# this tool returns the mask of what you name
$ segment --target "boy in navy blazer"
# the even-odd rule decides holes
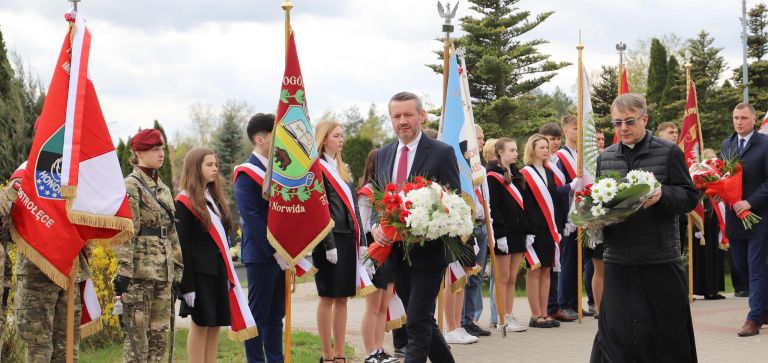
[[[737,104],[733,112],[733,122],[735,133],[723,142],[722,151],[722,158],[738,156],[743,167],[742,199],[726,211],[726,233],[730,241],[730,248],[737,272],[742,280],[749,283],[749,303],[750,311],[743,326],[738,332],[738,336],[751,336],[759,334],[760,326],[768,320],[768,270],[766,270],[766,260],[768,251],[768,137],[755,131],[756,113],[754,107],[747,102]],[[747,210],[761,217],[762,221],[755,225],[749,230],[745,230],[737,214]]]
[[[248,302],[258,328],[259,335],[245,342],[247,362],[283,362],[282,337],[283,324],[282,320],[285,315],[285,261],[275,251],[268,242],[266,234],[269,202],[262,197],[262,188],[264,175],[269,156],[270,141],[275,119],[275,115],[258,113],[251,118],[247,127],[247,134],[255,149],[247,161],[235,168],[234,194],[242,220],[242,244],[241,248],[242,260],[246,267],[248,282]]]

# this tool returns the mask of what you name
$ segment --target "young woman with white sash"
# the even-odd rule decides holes
[[[322,346],[322,355],[320,362],[346,363],[344,352],[347,317],[347,299],[356,295],[358,287],[359,256],[366,251],[360,248],[361,243],[366,244],[361,236],[360,219],[355,207],[356,203],[353,191],[352,177],[341,157],[344,140],[343,129],[339,123],[332,121],[323,121],[317,125],[315,135],[330,213],[335,225],[333,229],[312,252],[313,261],[318,270],[315,281],[320,299],[317,310],[317,323]]]
[[[560,198],[556,197],[557,189],[554,172],[545,166],[550,155],[549,144],[545,136],[536,134],[529,138],[525,148],[524,159],[525,166],[521,171],[523,178],[523,186],[522,191],[525,208],[526,246],[534,250],[540,265],[538,269],[529,260],[526,281],[526,289],[532,316],[529,323],[529,327],[548,328],[559,326],[552,318],[547,316],[547,306],[550,284],[550,270],[559,265],[556,250],[561,237],[555,219],[555,212]]]
[[[515,165],[518,155],[517,143],[512,139],[508,138],[499,138],[495,145],[495,151],[496,161],[487,163],[487,174],[493,232],[496,242],[494,247],[496,256],[498,277],[495,282],[499,284],[498,290],[505,305],[503,309],[499,309],[505,316],[509,331],[520,332],[527,330],[527,326],[520,323],[513,315],[513,306],[515,295],[515,287],[519,266],[526,250],[525,217],[523,199],[520,190],[522,186],[522,176]],[[529,247],[530,252],[525,255],[530,259],[530,265],[535,268],[539,267],[533,247]]]
[[[180,316],[192,315],[192,322],[187,343],[187,349],[190,362],[216,363],[219,326],[230,326],[229,339],[244,341],[257,335],[257,329],[245,295],[242,290],[229,252],[228,235],[233,226],[232,218],[218,173],[217,157],[212,150],[205,148],[194,148],[186,154],[180,183],[182,191],[176,198],[177,231],[183,255],[184,267],[181,283],[183,298]]]

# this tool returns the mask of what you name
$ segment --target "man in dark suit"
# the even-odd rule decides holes
[[[742,199],[726,211],[726,233],[730,241],[730,249],[734,259],[736,269],[741,281],[748,282],[750,312],[743,326],[738,332],[738,336],[751,336],[759,334],[760,327],[768,318],[768,272],[766,268],[766,258],[768,254],[768,198],[768,137],[755,131],[756,114],[754,107],[747,102],[737,104],[733,112],[733,122],[735,133],[723,142],[722,151],[722,158],[738,156],[743,168]],[[744,211],[750,211],[764,219],[747,231],[736,215]],[[742,261],[747,261],[746,266]]]
[[[418,362],[426,362],[428,356],[432,362],[450,363],[455,362],[434,318],[435,303],[448,261],[444,248],[439,241],[428,241],[423,246],[414,246],[409,252],[411,263],[404,259],[402,244],[394,244],[392,253],[397,262],[395,289],[403,301],[406,308],[407,318],[406,328],[408,337],[405,359],[405,363]],[[422,124],[426,119],[426,113],[418,96],[409,92],[402,92],[393,96],[389,103],[389,110],[392,126],[399,139],[381,148],[376,159],[377,170],[376,179],[381,186],[391,182],[402,184],[413,177],[421,175],[455,191],[460,188],[458,165],[451,147],[444,143],[425,136],[422,132]],[[389,245],[393,242],[386,237],[377,224],[373,224],[372,232],[376,243]]]
[[[242,219],[242,235],[241,258],[246,267],[248,282],[248,293],[249,307],[256,322],[259,335],[245,342],[246,354],[248,363],[259,362],[283,362],[282,341],[283,319],[285,315],[285,262],[269,244],[266,234],[268,208],[269,202],[262,197],[263,176],[269,161],[270,135],[273,129],[275,118],[273,114],[259,114],[253,116],[247,126],[247,135],[255,147],[247,162],[235,168],[235,180],[234,185],[235,197]]]

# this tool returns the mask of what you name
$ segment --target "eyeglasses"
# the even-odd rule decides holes
[[[637,123],[637,119],[634,119],[630,118],[632,119],[620,120],[612,120],[611,122],[614,128],[619,128],[623,126],[621,125],[626,125],[627,127],[631,127],[635,125]]]

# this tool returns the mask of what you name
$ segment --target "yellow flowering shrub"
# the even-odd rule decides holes
[[[90,267],[95,290],[102,310],[101,318],[103,327],[102,330],[91,336],[84,339],[81,343],[81,347],[98,347],[122,341],[122,330],[117,316],[111,314],[115,303],[115,298],[112,281],[117,269],[117,259],[115,253],[108,247],[98,245],[93,248],[89,260]]]

